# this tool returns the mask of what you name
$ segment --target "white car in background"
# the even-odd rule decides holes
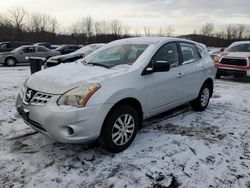
[[[238,41],[240,42],[235,42],[230,45],[227,49],[215,57],[214,61],[217,69],[217,78],[219,78],[222,76],[228,76],[232,75],[238,77],[249,77],[250,75],[250,41]]]
[[[176,38],[160,37],[139,37],[119,40],[110,43],[99,49],[87,57],[82,61],[78,61],[74,63],[64,64],[36,73],[26,80],[18,95],[16,102],[16,109],[23,118],[26,123],[36,130],[57,140],[64,143],[83,143],[98,140],[102,147],[112,152],[119,152],[125,149],[132,143],[143,120],[186,103],[190,102],[194,110],[199,111],[205,110],[208,104],[213,92],[215,74],[216,70],[212,61],[205,47],[198,43],[188,40]]]

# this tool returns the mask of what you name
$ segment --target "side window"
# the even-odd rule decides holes
[[[170,64],[170,68],[175,67],[179,65],[179,56],[178,51],[177,44],[173,42],[174,43],[170,43],[166,44],[159,49],[154,56],[152,60],[154,61],[152,62],[161,61],[165,61]]]
[[[206,49],[205,49],[202,47],[198,45],[197,44],[197,48],[201,56],[204,57],[206,54]]]
[[[180,43],[180,46],[183,59],[183,63],[186,64],[184,63],[189,63],[197,61],[201,58],[199,53],[195,45],[194,44],[186,43]]]
[[[29,53],[29,48],[27,47],[22,50],[24,53]]]
[[[45,48],[41,47],[37,47],[36,50],[38,52],[47,52],[47,50]]]
[[[27,49],[27,53],[34,53],[35,52],[35,48],[33,47],[28,47]]]

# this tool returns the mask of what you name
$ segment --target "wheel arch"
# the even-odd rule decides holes
[[[213,93],[214,86],[214,82],[213,79],[209,78],[206,80],[205,81],[203,84],[204,85],[208,85],[209,86],[211,90],[210,91],[210,97],[212,97]]]
[[[116,108],[117,108],[121,105],[128,105],[132,107],[138,112],[139,120],[139,130],[142,126],[143,120],[143,112],[141,103],[135,98],[129,97],[127,98],[125,98],[121,100],[114,104],[107,114],[103,122],[101,132],[102,134],[104,126],[108,118]]]
[[[10,58],[14,59],[17,63],[17,59],[13,56],[7,56],[4,60],[5,64],[6,62],[6,60]]]

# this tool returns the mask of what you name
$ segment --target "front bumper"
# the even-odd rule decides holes
[[[90,142],[97,139],[99,137],[104,119],[112,106],[109,104],[105,104],[85,107],[83,108],[63,107],[57,106],[56,102],[59,96],[55,96],[46,104],[42,106],[28,105],[24,104],[19,93],[16,100],[16,108],[19,113],[22,117],[25,123],[43,134],[63,143],[83,143]]]
[[[217,63],[215,63],[215,65],[217,69],[217,74],[224,76],[236,75],[240,76],[244,76],[244,77],[248,76],[249,78],[250,74],[250,66],[236,66],[224,65]]]

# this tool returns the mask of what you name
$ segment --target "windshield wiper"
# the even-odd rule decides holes
[[[110,67],[106,65],[100,63],[96,63],[92,62],[90,63],[86,63],[92,65],[99,66],[109,69]]]

